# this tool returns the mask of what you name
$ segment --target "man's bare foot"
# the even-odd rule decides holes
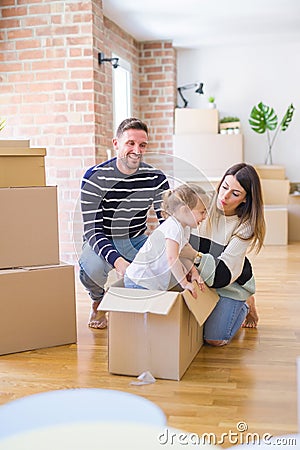
[[[98,311],[97,309],[100,304],[100,301],[93,301],[90,315],[89,319],[88,326],[95,329],[103,329],[107,327],[108,317],[107,318],[107,313],[103,313],[102,311]]]
[[[249,307],[249,311],[242,325],[243,328],[256,328],[258,323],[259,317],[257,311],[255,302],[255,298],[254,296],[250,296],[247,300],[246,302]]]
[[[90,328],[99,329],[103,329],[107,328],[108,321],[107,314],[108,313],[104,313],[101,311],[95,311],[97,312],[92,311],[89,319],[88,325]]]
[[[92,312],[89,319],[88,325],[90,328],[99,329],[103,329],[107,328],[107,319],[106,315],[99,311],[99,312],[96,313]]]

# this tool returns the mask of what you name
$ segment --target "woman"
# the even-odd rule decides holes
[[[204,328],[204,338],[207,343],[217,346],[225,345],[231,340],[241,326],[253,327],[257,325],[258,318],[253,295],[255,291],[255,283],[250,262],[246,257],[246,252],[255,249],[257,253],[262,249],[265,233],[265,226],[261,185],[257,172],[250,164],[240,163],[228,168],[217,188],[212,204],[208,219],[200,224],[198,231],[198,236],[192,235],[190,243],[201,253],[194,252],[195,261],[201,276],[208,286],[216,288],[220,298],[218,303],[206,322]]]

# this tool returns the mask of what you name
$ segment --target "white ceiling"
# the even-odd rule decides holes
[[[103,0],[104,15],[113,21],[138,41],[157,40],[172,40],[175,48],[199,48],[205,45],[220,45],[258,43],[262,41],[270,43],[287,42],[292,42],[300,39],[300,0],[185,0],[181,1],[175,0]]]

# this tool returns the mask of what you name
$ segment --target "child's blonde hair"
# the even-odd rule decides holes
[[[195,184],[183,184],[172,190],[172,189],[165,192],[163,196],[162,207],[162,214],[164,218],[174,214],[179,207],[185,205],[191,209],[195,208],[199,200],[201,201],[206,208],[208,208],[209,201],[209,197],[203,189],[199,186]]]

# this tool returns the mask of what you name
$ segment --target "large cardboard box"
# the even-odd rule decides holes
[[[264,245],[287,245],[288,241],[288,207],[272,206],[265,206],[266,233]]]
[[[219,115],[217,109],[203,109],[181,108],[175,108],[175,134],[193,134],[208,133],[217,134],[219,125]]]
[[[196,300],[187,290],[182,292],[142,290],[111,286],[101,302],[101,309],[109,312],[108,341],[108,369],[111,373],[135,376],[147,371],[157,378],[180,380],[192,361],[195,357],[203,344],[203,323],[215,306],[219,298],[215,291],[207,287],[203,293],[198,287]]]
[[[34,186],[45,186],[46,182],[45,171],[45,163],[44,158],[46,154],[46,150],[43,148],[27,148],[22,146],[18,147],[8,146],[10,147],[0,147],[0,187]]]
[[[208,134],[183,134],[181,135],[174,135],[174,152],[173,156],[174,164],[174,174],[177,179],[183,181],[193,181],[201,179],[205,176],[208,178],[221,178],[226,170],[232,165],[243,161],[243,134],[234,135]]]
[[[269,205],[287,205],[289,200],[290,185],[290,181],[287,179],[261,179],[262,191],[264,204]]]
[[[57,201],[57,188],[54,186],[46,186],[48,187],[0,188],[0,203],[1,207],[0,222],[0,268],[13,268],[27,266],[58,264],[59,260],[58,222]]]
[[[12,270],[0,270],[0,355],[48,347],[76,343],[76,319],[74,273],[74,266],[62,264],[57,266],[50,266],[23,268]]]
[[[255,168],[260,178],[265,179],[279,179],[284,180],[286,176],[285,175],[285,167],[280,165],[256,165]]]

